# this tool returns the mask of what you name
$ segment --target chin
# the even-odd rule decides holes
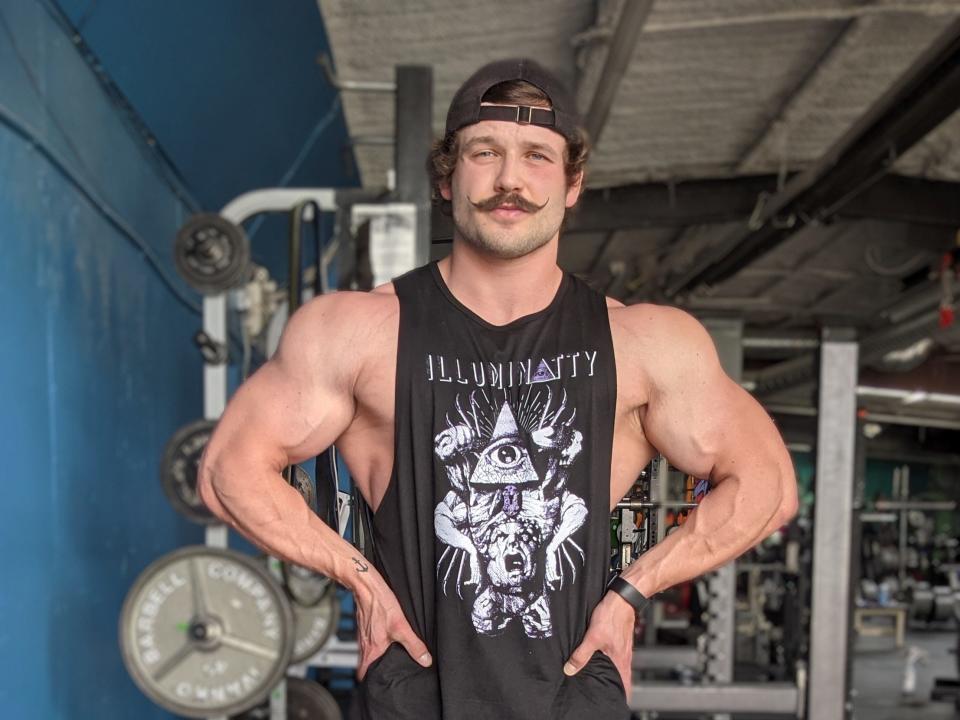
[[[482,253],[495,258],[505,260],[517,259],[528,255],[538,250],[549,243],[553,235],[541,238],[491,237],[482,233],[470,234],[461,232],[460,235],[473,247]]]

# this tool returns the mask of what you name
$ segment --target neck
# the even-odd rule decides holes
[[[557,263],[558,237],[525,256],[513,259],[501,259],[485,254],[455,236],[451,254],[438,263],[439,270],[449,290],[462,304],[493,325],[505,325],[519,318],[542,310],[553,300],[560,285],[563,274]]]

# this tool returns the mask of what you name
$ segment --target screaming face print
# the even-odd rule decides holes
[[[582,435],[573,425],[577,412],[567,407],[565,395],[558,401],[549,388],[542,388],[512,401],[503,393],[491,397],[482,389],[456,398],[456,420],[447,417],[447,428],[435,436],[435,454],[444,468],[451,488],[434,512],[435,535],[445,547],[438,562],[437,575],[444,594],[455,592],[462,599],[465,588],[476,593],[470,616],[478,633],[496,635],[517,620],[528,637],[543,638],[553,635],[549,595],[574,582],[583,564],[583,550],[572,537],[589,515],[583,499],[566,489],[570,468],[582,448]]]

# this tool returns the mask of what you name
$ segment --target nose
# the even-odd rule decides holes
[[[522,175],[519,160],[511,154],[507,154],[502,159],[496,179],[496,184],[495,189],[497,193],[519,193],[523,186]]]

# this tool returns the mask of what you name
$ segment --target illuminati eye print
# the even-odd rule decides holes
[[[565,392],[560,398],[545,382],[558,379],[559,365],[549,378],[537,381],[537,374],[525,374],[532,381],[517,396],[490,386],[458,394],[454,399],[455,412],[447,417],[447,427],[434,438],[434,450],[446,473],[451,488],[434,512],[435,534],[444,547],[437,565],[437,577],[445,597],[454,594],[466,603],[472,593],[471,621],[478,633],[497,636],[512,622],[519,622],[528,638],[547,638],[553,634],[550,604],[552,594],[574,583],[583,566],[584,552],[572,537],[588,518],[585,501],[566,487],[570,469],[582,449],[583,434],[575,427],[576,408],[568,408]]]

